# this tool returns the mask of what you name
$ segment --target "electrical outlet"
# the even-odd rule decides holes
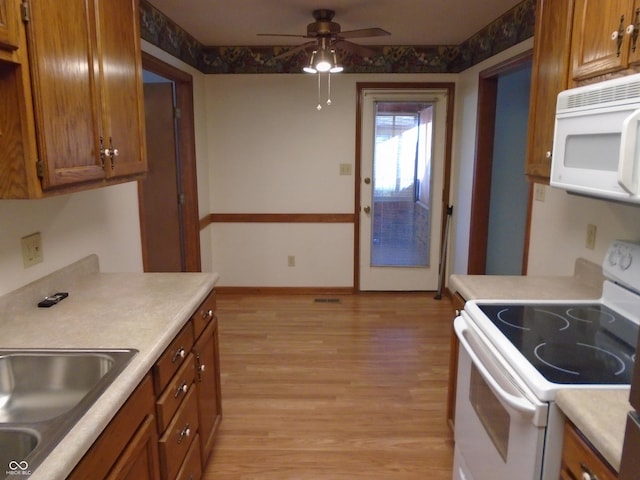
[[[536,201],[544,202],[545,200],[546,187],[543,185],[539,184],[535,184],[534,191],[534,197]]]
[[[23,264],[25,268],[35,265],[43,261],[42,243],[40,231],[28,236],[21,238],[21,243],[23,259]]]
[[[288,266],[291,267],[295,267],[295,256],[291,255],[289,255],[288,258]]]
[[[352,165],[348,163],[344,163],[340,164],[340,175],[352,175]]]
[[[592,224],[588,224],[587,226],[586,243],[585,245],[587,249],[594,250],[595,248],[596,238],[597,226]]]

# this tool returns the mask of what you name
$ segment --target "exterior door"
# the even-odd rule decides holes
[[[360,290],[397,291],[422,291],[437,290],[442,221],[446,142],[447,92],[443,90],[428,89],[414,90],[364,89],[362,93],[360,207]]]
[[[145,272],[178,272],[184,269],[180,196],[178,189],[178,175],[174,112],[174,86],[172,82],[144,83],[144,95],[148,157],[148,172],[144,180],[139,181],[139,193],[141,217],[144,268]]]

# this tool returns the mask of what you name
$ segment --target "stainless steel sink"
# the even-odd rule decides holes
[[[9,430],[0,430],[0,472],[20,472],[32,470],[27,460],[25,460],[38,444],[38,436],[36,432],[22,429],[11,429]],[[6,476],[6,473],[1,474]]]
[[[137,351],[130,349],[88,350],[0,350],[0,478],[8,478],[34,470],[125,368]]]

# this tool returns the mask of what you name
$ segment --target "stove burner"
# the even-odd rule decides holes
[[[594,322],[611,323],[615,322],[615,316],[610,312],[603,311],[603,310],[591,307],[571,307],[566,310],[566,314],[571,318],[578,321],[593,323]]]
[[[540,321],[551,321],[551,323],[560,322],[558,330],[561,331],[568,329],[570,327],[570,323],[566,318],[559,314],[551,311],[537,308],[533,308],[532,311],[538,314],[533,316],[534,317],[519,314],[521,313],[509,308],[504,308],[495,315],[501,322],[508,326],[526,331],[531,331],[533,326],[538,328]]]
[[[609,351],[599,347],[578,342],[574,344],[548,343],[544,342],[535,347],[534,351],[535,357],[545,365],[561,372],[573,375],[583,375],[588,376],[592,373],[589,369],[592,364],[600,364],[613,375],[617,376],[623,373],[626,368],[624,361],[617,355]],[[562,366],[574,368],[575,369],[564,368]]]

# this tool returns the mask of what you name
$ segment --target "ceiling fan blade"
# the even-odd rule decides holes
[[[305,50],[312,46],[316,45],[316,41],[310,41],[290,49],[278,55],[273,57],[274,60],[278,60],[287,58],[296,54],[301,51]]]
[[[262,33],[258,33],[257,36],[269,36],[286,37],[305,38],[311,38],[306,35],[292,34],[280,34]]]
[[[357,55],[363,58],[371,57],[375,57],[379,55],[379,52],[371,48],[366,47],[344,40],[340,40],[335,43],[336,47],[343,50]]]
[[[338,37],[345,38],[359,38],[379,36],[384,36],[391,35],[391,33],[381,28],[370,28],[354,30],[340,32]]]

